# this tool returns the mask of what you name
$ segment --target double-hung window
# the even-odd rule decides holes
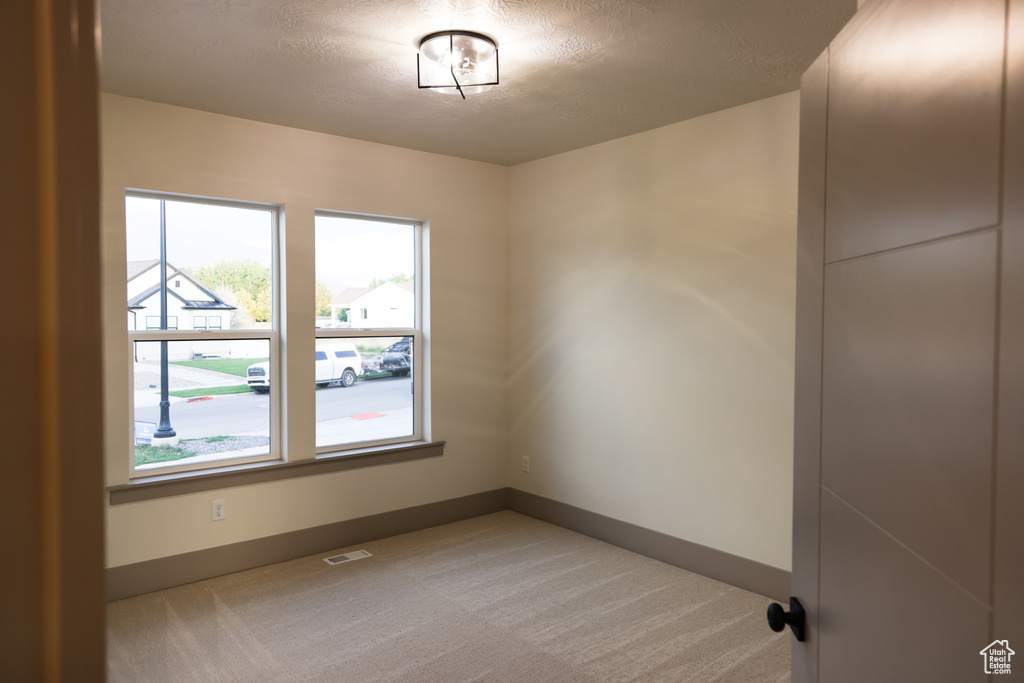
[[[277,214],[274,208],[261,205],[187,199],[155,194],[129,193],[126,198],[127,296],[132,388],[133,452],[130,475],[135,477],[280,458],[278,403],[278,331],[276,266],[277,260]],[[250,378],[257,369],[260,373],[260,391],[251,386]]]
[[[315,363],[316,385],[316,446],[318,454],[423,439],[423,310],[422,224],[413,222],[325,212],[316,213],[314,242],[317,291],[329,292],[331,301],[318,301]],[[340,313],[354,310],[358,315]]]
[[[266,205],[130,191],[125,200],[127,272],[126,297],[131,395],[129,420],[133,421],[130,476],[136,478],[265,461],[284,460],[281,439],[284,360],[280,347],[281,324],[277,208]],[[315,215],[313,235],[298,233],[291,238],[312,247],[315,283],[315,347],[304,360],[293,348],[290,360],[314,365],[315,455],[330,455],[420,441],[428,437],[425,422],[425,225],[412,221],[321,211]],[[291,324],[306,324],[306,315],[294,315]],[[313,453],[299,455],[297,460],[312,459]]]

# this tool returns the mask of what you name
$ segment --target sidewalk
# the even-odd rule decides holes
[[[410,435],[413,430],[413,411],[411,407],[390,410],[386,415],[364,419],[357,419],[350,416],[317,422],[317,432],[316,443],[317,447],[328,446],[343,442],[366,441],[401,437]]]
[[[246,378],[225,373],[172,364],[168,364],[168,387],[170,391],[198,388],[232,386],[247,384]],[[160,400],[160,363],[146,363],[136,362],[134,366],[134,387],[135,405],[138,407],[158,405]],[[171,404],[185,400],[177,397],[168,397]]]
[[[235,375],[168,363],[169,390],[178,390],[202,387],[227,386],[246,384],[246,378]],[[160,372],[160,363],[153,363],[135,362],[134,367],[135,380],[134,384],[136,391],[154,387],[159,392]]]
[[[413,410],[411,407],[394,410],[380,416],[358,419],[350,416],[317,422],[317,447],[328,446],[340,443],[346,444],[392,438],[397,438],[411,434],[413,426]],[[195,456],[165,463],[157,463],[139,466],[137,470],[153,470],[168,466],[208,462],[263,454],[267,452],[267,447],[257,447]],[[269,430],[258,430],[236,434],[233,436],[269,436]]]

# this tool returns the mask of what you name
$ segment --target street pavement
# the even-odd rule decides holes
[[[413,416],[411,378],[361,380],[351,388],[334,386],[316,390],[316,446],[321,447],[342,443],[347,444],[407,436],[413,432]],[[223,435],[254,436],[270,436],[270,395],[245,393],[232,395],[214,396],[207,400],[171,398],[171,422],[180,439],[189,439]],[[148,387],[135,393],[135,420],[157,422],[159,414],[159,392]],[[267,446],[203,455],[167,463],[143,466],[138,469],[155,469],[162,466],[203,462],[267,453]],[[232,378],[229,384],[237,384],[240,378],[226,374],[221,378],[209,376],[224,374],[199,371],[179,374],[179,379],[186,374],[190,381],[226,381],[223,377]],[[177,366],[183,370],[196,370]]]

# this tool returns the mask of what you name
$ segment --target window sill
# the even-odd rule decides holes
[[[445,442],[416,442],[359,449],[319,456],[315,459],[289,463],[273,462],[230,466],[202,471],[159,475],[137,479],[129,483],[107,487],[110,506],[192,493],[321,474],[344,470],[443,456]]]

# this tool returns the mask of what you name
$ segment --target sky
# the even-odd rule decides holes
[[[315,220],[315,263],[317,278],[327,284],[337,294],[345,287],[367,287],[375,278],[384,279],[403,274],[412,277],[414,272],[415,238],[414,227],[410,224],[397,224],[353,219],[345,217],[319,215]]]
[[[192,271],[225,260],[231,261],[252,260],[269,267],[272,259],[272,241],[273,211],[259,207],[247,208],[168,200],[166,204],[168,261],[174,266]],[[315,225],[315,256],[316,278],[328,285],[336,298],[345,287],[367,287],[376,278],[386,279],[399,274],[414,275],[415,235],[413,225],[388,223],[340,216],[317,215]],[[126,200],[127,261],[159,259],[160,200],[130,196]]]

